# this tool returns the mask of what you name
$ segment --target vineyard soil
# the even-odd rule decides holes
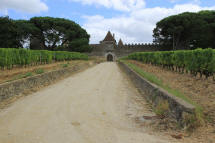
[[[66,61],[64,62],[58,62],[50,64],[49,64],[34,66],[20,67],[16,67],[11,70],[0,70],[0,83],[3,83],[9,81],[15,80],[20,78],[24,75],[29,73],[36,74],[38,74],[34,71],[42,69],[44,72],[53,71],[51,70],[56,70],[60,69],[64,67],[64,65],[66,65],[70,66],[79,64],[83,62],[90,62],[88,61]]]
[[[149,129],[136,123],[136,118],[145,115],[152,115],[151,110],[142,97],[126,77],[120,70],[116,63],[102,63],[83,72],[74,75],[47,88],[45,88],[38,92],[21,99],[16,102],[9,107],[0,112],[0,142],[5,143],[9,143],[13,142],[20,143],[61,143],[59,142],[66,143],[160,143],[177,142],[179,141],[169,136],[164,136],[158,133],[153,132]]]

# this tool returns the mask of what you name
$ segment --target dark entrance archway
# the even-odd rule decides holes
[[[113,55],[109,54],[107,56],[107,61],[113,62]]]

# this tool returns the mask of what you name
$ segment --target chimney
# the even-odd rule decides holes
[[[113,37],[115,40],[115,34],[113,32]]]

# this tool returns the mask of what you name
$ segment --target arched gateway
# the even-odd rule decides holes
[[[116,61],[116,57],[114,53],[112,52],[107,52],[105,55],[106,60],[110,62],[112,62]]]
[[[113,62],[114,59],[112,54],[108,54],[107,57],[107,61],[112,62]]]

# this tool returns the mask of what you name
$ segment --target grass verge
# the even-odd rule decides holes
[[[195,115],[191,117],[187,117],[187,120],[185,124],[189,124],[190,126],[190,128],[196,128],[194,127],[200,126],[204,124],[203,114],[203,110],[201,106],[196,103],[179,91],[175,89],[170,88],[170,86],[163,83],[163,81],[153,74],[151,73],[146,72],[141,68],[136,65],[129,62],[125,60],[119,60],[122,62],[132,69],[144,78],[160,87],[164,89],[171,94],[191,104],[196,107],[195,114]]]
[[[61,64],[62,68],[66,68],[69,67],[69,63],[65,64]]]
[[[43,69],[39,68],[41,69],[36,69],[34,72],[37,74],[41,74],[45,72],[44,69]]]

